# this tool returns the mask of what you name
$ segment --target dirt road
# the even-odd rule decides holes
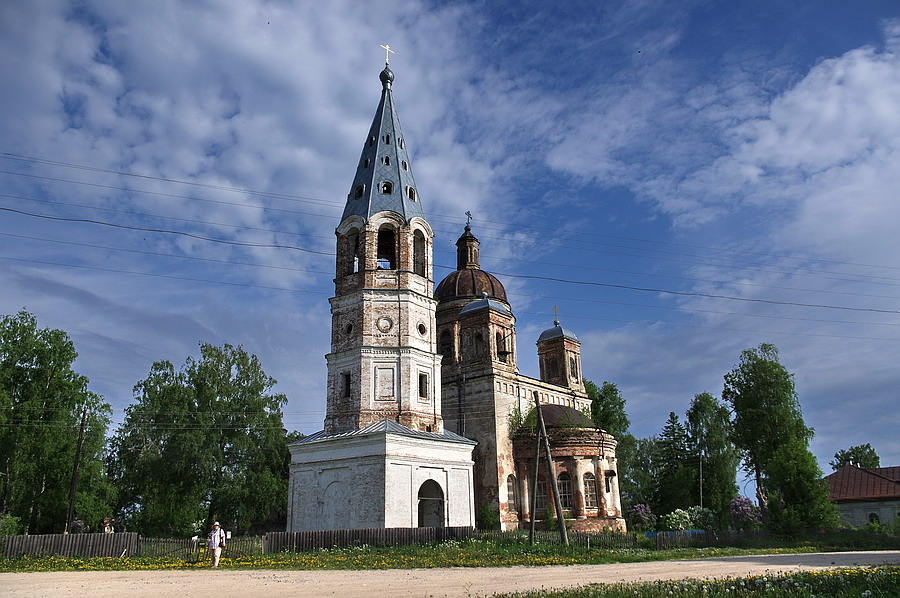
[[[900,551],[881,551],[757,556],[607,565],[492,568],[469,568],[357,571],[254,571],[225,569],[194,571],[9,573],[0,573],[0,595],[17,597],[138,598],[188,596],[192,598],[220,598],[224,595],[254,598],[274,598],[286,596],[357,598],[440,597],[469,598],[490,596],[496,593],[545,588],[562,588],[586,584],[694,578],[732,577],[775,572],[822,569],[855,565],[900,564]]]

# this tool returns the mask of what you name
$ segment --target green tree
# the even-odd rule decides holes
[[[834,523],[835,508],[827,499],[827,494],[817,463],[807,447],[814,431],[804,423],[792,376],[779,361],[777,348],[769,344],[762,344],[757,348],[743,351],[738,365],[726,375],[722,397],[733,409],[733,436],[735,444],[742,452],[744,468],[755,476],[759,506],[772,530],[793,533],[800,524],[810,529]]]
[[[648,507],[655,512],[659,512],[657,502],[657,484],[659,476],[658,449],[656,435],[646,438],[636,439],[634,454],[628,472],[630,483],[626,490],[622,490],[620,485],[621,498],[623,503],[629,505],[629,511],[640,505]]]
[[[686,509],[693,505],[693,489],[696,485],[696,474],[694,467],[690,465],[689,438],[685,427],[674,412],[670,412],[669,416],[657,440],[657,455],[658,469],[656,491],[656,511],[664,514],[679,509]]]
[[[78,464],[79,474],[74,516],[87,521],[95,521],[110,513],[114,492],[105,475],[103,452],[111,408],[100,396],[88,390],[88,379],[71,369],[78,353],[65,331],[39,328],[35,316],[24,310],[13,316],[4,316],[0,321],[0,511],[18,519],[24,531],[32,534],[61,532],[66,528],[71,483],[82,414],[86,413],[84,439]]]
[[[729,509],[731,500],[737,496],[736,471],[740,461],[740,456],[731,439],[731,422],[728,407],[707,392],[695,395],[686,414],[686,425],[692,457],[691,462],[696,464],[698,481],[695,504],[708,508],[715,514],[716,524],[721,527],[726,527],[729,519]]]
[[[635,505],[643,501],[633,502],[634,495],[641,493],[637,489],[639,472],[635,466],[637,441],[629,430],[630,422],[625,409],[626,402],[615,384],[605,380],[600,388],[589,379],[582,379],[591,402],[591,418],[597,426],[613,435],[617,441],[617,466],[620,494],[624,505]]]
[[[256,356],[246,353],[241,347],[202,345],[200,360],[189,357],[179,371],[167,360],[154,363],[147,378],[134,387],[136,402],[126,410],[126,419],[114,438],[110,468],[121,489],[120,512],[132,528],[149,535],[185,535],[209,528],[213,520],[221,520],[226,528],[246,533],[253,525],[283,515],[286,511],[288,454],[281,409],[286,400],[283,394],[269,394],[276,381],[265,374]]]
[[[853,464],[863,468],[880,468],[880,459],[871,444],[867,443],[863,445],[852,446],[848,449],[844,449],[840,450],[834,454],[834,460],[829,462],[829,464],[835,472],[847,465]]]

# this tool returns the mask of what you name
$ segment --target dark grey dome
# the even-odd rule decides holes
[[[559,322],[555,321],[553,327],[542,332],[538,339],[538,343],[548,340],[561,337],[580,342],[574,332],[560,326]]]

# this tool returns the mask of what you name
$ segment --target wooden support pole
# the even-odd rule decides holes
[[[565,521],[553,462],[550,449],[549,441],[539,403],[538,396],[538,392],[534,391],[534,395],[539,431],[539,437],[543,437],[543,442],[553,496],[557,522],[562,543],[567,546],[569,544],[565,525]]]

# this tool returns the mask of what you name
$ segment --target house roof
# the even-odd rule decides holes
[[[835,502],[868,501],[900,499],[900,467],[863,468],[853,465],[849,465],[825,477],[829,485],[829,499]]]

